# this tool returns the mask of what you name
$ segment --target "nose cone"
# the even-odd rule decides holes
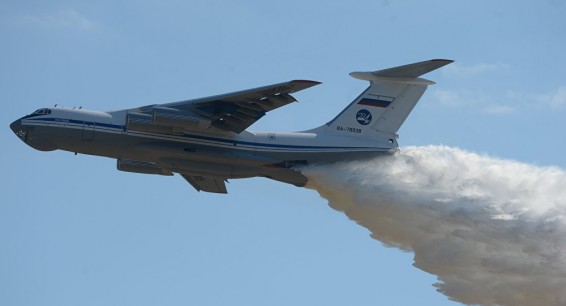
[[[49,139],[48,134],[42,133],[37,133],[36,129],[34,133],[33,127],[26,126],[22,126],[22,117],[9,125],[11,129],[15,134],[19,138],[25,143],[35,149],[42,151],[49,151],[56,150],[57,146]]]
[[[21,119],[18,119],[16,120],[10,124],[10,127],[15,134],[21,127]]]
[[[21,123],[21,119],[17,119],[19,120],[16,120],[12,123],[10,125],[11,130],[20,138],[25,141],[24,137],[25,138],[24,132],[22,129]]]

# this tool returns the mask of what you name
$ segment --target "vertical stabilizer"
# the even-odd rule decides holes
[[[337,133],[350,132],[354,135],[365,137],[371,137],[396,138],[396,133],[404,122],[429,85],[435,83],[418,77],[452,62],[448,60],[431,60],[372,72],[354,72],[350,74],[352,77],[369,81],[371,85],[336,117],[324,126],[318,128],[326,133]]]

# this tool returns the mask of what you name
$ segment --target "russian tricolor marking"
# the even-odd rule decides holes
[[[395,99],[391,98],[385,97],[380,97],[379,99],[363,98],[356,104],[385,108],[388,107],[393,101]]]

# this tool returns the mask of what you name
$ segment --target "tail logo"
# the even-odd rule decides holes
[[[357,122],[362,125],[367,125],[372,122],[372,117],[371,113],[367,110],[366,109],[362,109],[357,112],[356,117]]]

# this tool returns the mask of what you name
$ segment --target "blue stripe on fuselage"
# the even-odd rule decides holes
[[[128,133],[134,133],[143,136],[155,137],[155,136],[173,139],[183,138],[188,139],[218,142],[232,146],[236,145],[243,146],[288,149],[316,149],[320,150],[327,149],[350,149],[348,150],[356,149],[385,150],[390,150],[391,148],[361,147],[325,146],[315,146],[295,145],[273,144],[262,143],[243,141],[232,139],[216,138],[216,137],[196,135],[192,134],[175,135],[160,133],[151,133],[133,130],[128,130]],[[78,125],[82,127],[86,124],[93,126],[95,130],[99,127],[105,127],[105,130],[109,129],[116,130],[120,132],[126,131],[126,127],[123,125],[119,125],[96,122],[70,119],[50,118],[36,118],[27,120],[34,121],[54,122],[62,124],[69,124]]]

